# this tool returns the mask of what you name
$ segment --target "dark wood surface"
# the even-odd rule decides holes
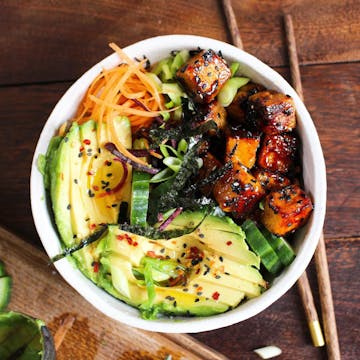
[[[29,198],[29,179],[32,156],[40,132],[53,107],[68,87],[90,66],[109,54],[108,41],[115,41],[121,48],[135,41],[156,35],[178,33],[202,35],[230,42],[220,2],[200,0],[195,2],[175,0],[171,1],[76,1],[20,0],[2,0],[0,4],[0,141],[2,152],[0,159],[0,223],[42,250],[32,219]],[[244,0],[233,3],[245,49],[272,66],[290,81],[282,20],[282,12],[292,12],[299,53],[305,100],[319,133],[327,166],[328,191],[327,214],[324,227],[341,351],[343,359],[360,359],[360,280],[360,233],[359,229],[360,189],[359,135],[360,51],[360,1],[311,0],[297,1],[258,1]],[[283,349],[282,359],[326,359],[326,349],[312,347],[296,286],[268,309],[251,319],[224,329],[193,335],[198,339],[232,359],[257,359],[252,350],[257,347],[273,343]],[[315,298],[318,294],[314,265],[310,264],[308,271]]]

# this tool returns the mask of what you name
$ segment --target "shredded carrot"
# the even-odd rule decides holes
[[[157,86],[150,77],[147,76],[144,66],[147,60],[137,61],[133,60],[121,49],[115,44],[111,42],[110,47],[117,53],[121,60],[121,64],[115,68],[109,69],[103,69],[99,75],[95,78],[89,87],[81,103],[73,120],[81,124],[91,119],[97,122],[97,137],[101,145],[101,141],[105,141],[103,131],[103,125],[106,124],[107,141],[112,141],[123,154],[137,163],[146,164],[144,161],[132,155],[120,141],[115,129],[113,121],[116,116],[127,116],[130,122],[133,132],[141,127],[146,127],[150,125],[154,119],[160,115],[164,111],[169,111],[164,108],[164,102],[162,94],[157,90]]]

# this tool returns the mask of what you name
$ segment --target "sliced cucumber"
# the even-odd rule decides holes
[[[264,228],[264,229],[261,230],[263,234],[278,256],[281,262],[284,266],[287,266],[291,264],[295,257],[295,254],[293,250],[287,241],[282,237],[277,236],[273,234],[268,230]]]
[[[246,240],[250,247],[260,258],[263,265],[271,274],[275,274],[279,272],[282,267],[282,263],[272,247],[257,227],[254,222],[250,220],[246,220],[241,226],[244,231],[246,235]]]
[[[147,220],[147,215],[149,199],[150,183],[151,175],[147,173],[137,171],[133,171],[132,184],[131,206],[130,219],[130,224],[135,225],[146,226]]]
[[[12,284],[12,280],[10,276],[4,276],[0,278],[0,311],[4,311],[6,308],[10,300],[11,290]]]

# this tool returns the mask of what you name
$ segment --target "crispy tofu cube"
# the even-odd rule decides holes
[[[254,168],[252,172],[254,176],[262,185],[267,191],[279,190],[280,189],[291,184],[291,183],[290,179],[286,177],[282,174],[278,172],[274,172],[267,170],[258,168]]]
[[[284,236],[294,231],[304,224],[312,212],[313,206],[311,200],[301,188],[297,185],[290,185],[280,190],[271,192],[265,199],[264,206],[264,210],[261,217],[261,220],[264,226],[271,232],[280,236]]]
[[[262,131],[267,134],[273,134],[292,131],[296,126],[296,118],[294,102],[290,96],[274,91],[260,91],[248,98],[248,114],[250,118],[254,118],[254,120]]]
[[[260,149],[258,156],[257,163],[259,167],[269,170],[273,172],[287,173],[291,168],[294,164],[294,160],[296,156],[297,146],[298,142],[296,137],[291,134],[277,134],[273,135],[268,135],[264,136]]]
[[[238,162],[242,164],[249,169],[253,167],[256,161],[257,150],[260,144],[260,136],[254,134],[248,131],[241,129],[236,130],[232,130],[227,132],[226,139],[226,149],[225,162],[230,161],[234,163]]]
[[[256,93],[265,89],[262,85],[254,83],[248,83],[240,88],[236,94],[232,102],[226,109],[229,116],[235,125],[245,125],[247,121],[247,117],[246,116],[248,103],[247,101],[250,96]]]
[[[177,78],[183,86],[188,95],[193,98],[195,102],[202,103],[209,103],[214,100],[224,84],[231,76],[231,71],[223,58],[210,49],[208,50],[204,50],[189,59],[176,73]]]
[[[216,99],[210,103],[202,105],[199,110],[200,115],[196,119],[197,124],[202,124],[209,121],[214,121],[217,126],[217,130],[224,131],[227,126],[227,114],[225,109]],[[216,135],[218,131],[214,129],[210,129],[208,134],[212,136]]]
[[[240,164],[235,164],[235,166],[224,174],[221,178],[217,180],[214,186],[213,195],[219,206],[224,212],[231,213],[238,218],[250,212],[261,199],[264,196],[265,192],[260,183],[255,179],[247,168]]]

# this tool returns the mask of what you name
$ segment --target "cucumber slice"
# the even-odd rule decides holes
[[[130,224],[135,225],[146,226],[147,222],[147,215],[149,199],[150,183],[151,175],[147,173],[137,171],[133,171],[132,184],[131,206],[130,217]]]
[[[284,266],[287,266],[291,264],[295,257],[295,254],[293,250],[287,241],[282,237],[277,236],[271,233],[268,229],[265,228],[261,230],[263,234],[278,256],[281,262]]]
[[[12,280],[10,276],[4,276],[0,278],[0,311],[4,311],[8,304],[10,300],[12,281]]]
[[[250,220],[246,220],[241,226],[244,231],[246,235],[246,240],[252,250],[259,256],[264,267],[272,274],[276,274],[280,271],[282,267],[282,263],[277,255],[274,250],[264,236],[257,227],[254,222]]]

